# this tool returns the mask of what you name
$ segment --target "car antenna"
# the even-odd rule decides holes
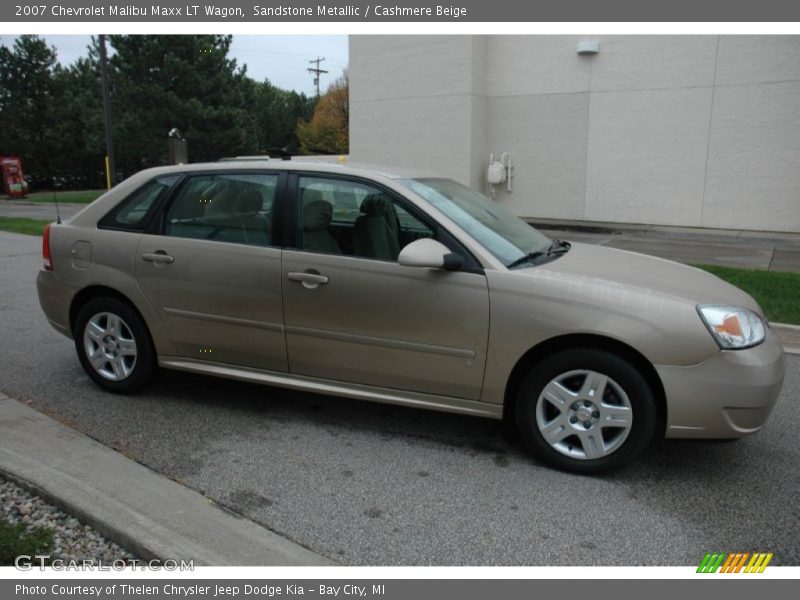
[[[56,192],[55,187],[54,185],[52,189],[53,195],[53,200],[55,205],[57,216],[57,224],[61,224],[62,223],[57,199],[56,196]]]

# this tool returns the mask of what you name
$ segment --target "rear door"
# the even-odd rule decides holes
[[[286,176],[277,172],[203,172],[189,174],[164,207],[155,231],[142,235],[137,252],[136,271],[139,284],[159,313],[180,357],[284,372],[288,368],[283,327],[280,231],[280,204]]]

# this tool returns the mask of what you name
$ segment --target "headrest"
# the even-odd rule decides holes
[[[370,216],[387,216],[391,214],[392,210],[392,204],[390,199],[385,195],[381,193],[377,193],[367,195],[362,202],[360,209],[361,212]]]
[[[303,229],[306,231],[318,231],[326,229],[329,225],[332,219],[333,206],[325,200],[316,200],[304,204],[303,209]],[[308,192],[304,195],[304,199],[308,197]]]

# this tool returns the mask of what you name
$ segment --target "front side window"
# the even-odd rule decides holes
[[[404,246],[416,239],[434,236],[434,230],[409,212],[392,197],[376,187],[360,182],[309,176],[299,178],[299,220],[298,245],[301,250],[331,254],[339,254],[388,261],[396,261],[400,251]]]
[[[168,175],[153,179],[132,193],[99,222],[99,227],[104,228],[120,229],[134,231],[144,231],[148,218],[157,200],[163,196],[179,179],[181,175]]]
[[[228,173],[195,175],[189,178],[178,192],[177,196],[167,211],[164,220],[164,234],[170,236],[263,246],[272,245],[272,216],[277,184],[277,174]]]
[[[450,179],[427,178],[401,180],[402,184],[422,197],[447,216],[507,266],[521,265],[529,257],[534,258],[545,254],[554,246],[551,240],[501,206],[482,195]]]

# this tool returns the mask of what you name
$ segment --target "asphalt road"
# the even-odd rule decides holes
[[[0,390],[76,428],[283,535],[342,563],[365,565],[697,565],[706,551],[774,551],[774,564],[800,564],[800,453],[797,442],[800,429],[800,357],[788,356],[788,376],[781,399],[768,425],[759,435],[734,443],[666,442],[635,465],[618,474],[601,478],[574,476],[547,469],[528,456],[516,440],[505,438],[499,422],[311,395],[178,373],[165,373],[152,388],[131,398],[103,393],[82,373],[70,341],[50,329],[38,307],[34,281],[40,262],[39,239],[0,233]]]

